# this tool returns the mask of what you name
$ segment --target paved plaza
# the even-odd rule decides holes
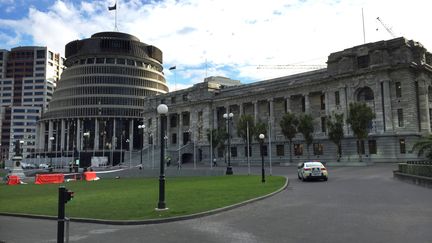
[[[432,191],[426,188],[404,183],[393,178],[392,172],[397,165],[377,165],[364,167],[329,167],[329,182],[302,182],[297,179],[295,167],[272,166],[272,174],[288,176],[290,180],[288,188],[275,196],[234,209],[213,215],[195,219],[161,224],[126,226],[107,225],[71,222],[70,227],[70,242],[221,242],[245,242],[249,243],[276,242],[308,242],[313,241],[328,242],[429,242],[432,238]],[[0,216],[0,242],[56,242],[56,221]],[[247,173],[247,167],[234,167],[234,174]],[[252,167],[252,174],[260,174],[260,167]],[[189,166],[185,166],[182,170],[194,170]],[[215,170],[224,170],[222,166]]]

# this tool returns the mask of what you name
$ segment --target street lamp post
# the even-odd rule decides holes
[[[144,136],[145,126],[144,124],[142,125],[138,125],[138,129],[141,129],[142,133],[142,145],[141,149],[140,162],[141,167],[139,168],[142,168],[143,162],[143,157],[144,141]]]
[[[51,151],[52,149],[52,142],[53,142],[55,138],[53,136],[48,139],[51,141]],[[52,154],[51,152],[50,159],[50,166],[52,169]]]
[[[132,154],[130,153],[132,152],[130,148],[131,144],[130,145],[131,140],[127,139],[126,142],[128,144],[129,150],[129,168],[133,167],[131,165],[132,162],[131,161]]]
[[[160,152],[160,166],[159,187],[159,199],[158,204],[156,210],[167,210],[168,208],[166,207],[165,200],[165,176],[164,172],[165,160],[164,150],[165,142],[165,134],[166,116],[168,112],[168,107],[164,104],[160,104],[157,108],[157,112],[160,116],[160,147],[161,145]]]
[[[265,175],[264,164],[264,160],[263,145],[265,136],[264,134],[260,134],[259,136],[260,142],[260,148],[262,163],[262,183],[265,183]]]
[[[87,151],[88,147],[88,141],[90,136],[90,132],[88,131],[83,133],[84,141],[84,151],[88,152]],[[91,161],[90,164],[91,166]]]
[[[231,159],[231,154],[230,133],[230,122],[233,118],[233,113],[226,113],[222,116],[226,119],[227,124],[228,142],[228,163],[226,171],[226,175],[232,175],[233,173],[233,172],[230,161]]]

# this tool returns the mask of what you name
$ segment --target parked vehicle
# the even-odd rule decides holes
[[[303,162],[298,164],[298,179],[300,179],[303,181],[310,179],[322,179],[325,181],[329,180],[328,179],[328,172],[326,168],[321,162],[317,161],[312,161],[314,162]]]
[[[42,163],[42,164],[39,165],[39,168],[42,169],[48,169],[50,166],[47,164]]]
[[[23,169],[36,169],[37,167],[37,165],[28,163],[21,163],[22,170]]]

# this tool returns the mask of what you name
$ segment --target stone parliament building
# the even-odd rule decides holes
[[[208,130],[227,126],[223,115],[228,111],[234,114],[231,129],[231,162],[235,165],[246,165],[246,143],[237,136],[236,123],[242,114],[252,115],[255,120],[268,124],[269,129],[264,148],[266,162],[287,164],[290,156],[288,142],[281,132],[279,122],[285,112],[310,114],[314,120],[314,139],[309,151],[309,159],[331,163],[336,163],[336,145],[329,141],[325,122],[335,113],[343,113],[346,120],[349,104],[353,102],[364,102],[377,114],[370,127],[368,137],[360,147],[364,163],[395,162],[416,159],[417,155],[412,149],[413,144],[422,136],[431,133],[432,99],[432,55],[420,43],[403,38],[399,38],[356,46],[328,55],[327,68],[248,84],[222,77],[210,77],[192,87],[172,92],[168,91],[162,68],[162,52],[155,47],[140,42],[136,37],[121,33],[103,32],[84,40],[71,42],[66,47],[66,69],[46,113],[40,118],[38,130],[38,153],[58,156],[103,157],[109,164],[126,163],[137,164],[143,161],[145,166],[155,166],[155,161],[159,161],[160,127],[156,107],[163,102],[169,108],[166,138],[166,153],[173,162],[210,164],[213,157],[207,135]],[[342,141],[342,152],[341,163],[359,163],[356,140],[349,126],[345,122],[344,129],[345,137]],[[293,140],[292,156],[295,163],[308,159],[305,142],[300,133]],[[256,164],[261,162],[259,143],[253,139],[250,162]],[[224,150],[216,149],[214,155],[219,165],[225,161]]]
[[[312,115],[314,123],[314,138],[309,153],[309,160],[319,160],[329,163],[336,162],[336,145],[328,139],[326,120],[334,113],[343,113],[346,120],[350,102],[364,102],[377,114],[370,127],[368,136],[359,147],[364,163],[387,162],[398,162],[417,158],[417,154],[412,151],[412,146],[420,136],[430,134],[431,130],[432,103],[432,56],[420,43],[402,38],[395,39],[361,45],[330,54],[327,63],[327,68],[319,70],[242,85],[231,82],[218,82],[217,78],[211,78],[190,88],[146,98],[143,117],[149,131],[147,135],[151,136],[158,128],[156,108],[158,104],[165,103],[169,108],[166,139],[168,155],[176,161],[179,157],[183,163],[187,162],[210,163],[211,157],[207,135],[207,130],[227,126],[223,116],[227,111],[234,114],[231,130],[231,163],[236,164],[246,164],[247,149],[243,139],[237,136],[236,123],[242,114],[252,115],[255,121],[260,121],[268,124],[270,137],[266,138],[264,150],[267,162],[286,164],[289,160],[289,143],[281,132],[280,121],[285,112],[304,113]],[[342,152],[341,163],[355,163],[359,162],[356,140],[351,129],[345,122],[344,129],[345,137],[342,141]],[[305,161],[308,157],[304,140],[298,133],[293,142],[293,162]],[[251,163],[261,162],[259,144],[255,139],[251,153]],[[224,151],[219,149],[215,154],[217,161],[224,161]],[[152,142],[152,139],[145,139],[145,143]]]

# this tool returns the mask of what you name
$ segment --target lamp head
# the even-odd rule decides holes
[[[231,118],[235,115],[233,113],[229,113],[229,118]]]
[[[56,138],[53,137],[48,138],[52,141]]]
[[[265,137],[265,135],[263,134],[259,134],[259,139],[263,140]]]
[[[166,115],[168,112],[168,106],[164,104],[159,104],[161,105],[158,105],[157,109],[157,113],[161,115]]]

